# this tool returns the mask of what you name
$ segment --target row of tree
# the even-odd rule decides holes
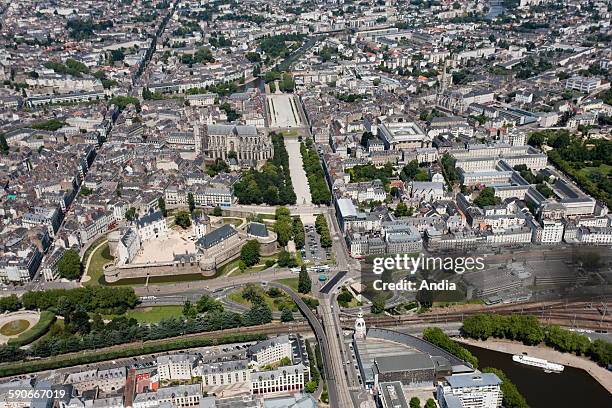
[[[0,313],[9,312],[13,312],[22,308],[22,304],[17,295],[13,294],[5,297],[0,297]]]
[[[244,326],[250,326],[268,323],[272,320],[272,312],[265,302],[254,302],[252,307],[243,315],[225,310],[219,302],[209,297],[203,297],[194,305],[185,305],[183,311],[185,315],[165,319],[155,324],[139,324],[135,319],[124,316],[116,317],[106,324],[98,312],[90,319],[85,306],[78,305],[58,310],[64,318],[64,325],[54,325],[45,337],[35,343],[26,351],[11,345],[0,347],[0,362],[15,361],[27,358],[42,358],[72,352],[95,349],[136,341],[155,340],[195,333],[222,330]]]
[[[133,289],[128,287],[119,287],[90,286],[72,289],[53,289],[42,291],[33,291],[27,292],[23,295],[21,300],[23,307],[29,310],[50,310],[57,314],[64,315],[63,311],[68,310],[74,310],[77,305],[83,308],[86,312],[106,314],[123,314],[129,309],[135,307],[138,301]]]
[[[277,234],[277,239],[280,246],[284,248],[294,235],[294,228],[293,224],[294,222],[291,216],[289,208],[283,207],[278,207],[275,212],[275,220],[274,229]]]
[[[450,187],[455,183],[455,182],[459,180],[459,176],[455,165],[457,161],[449,153],[445,153],[440,160],[445,178]]]
[[[541,325],[535,316],[512,315],[508,316],[493,314],[480,314],[468,317],[464,321],[462,329],[463,334],[469,337],[485,340],[490,337],[501,338],[519,341],[529,345],[537,345],[543,343],[562,352],[570,352],[579,355],[589,355],[596,363],[606,366],[612,363],[612,343],[601,340],[590,341],[588,337],[553,325]]]
[[[299,216],[291,217],[290,211],[285,207],[278,207],[275,212],[275,217],[276,221],[274,225],[274,229],[277,234],[277,239],[280,245],[284,247],[292,238],[298,250],[305,245],[305,234],[302,222]],[[283,248],[279,254],[277,262],[278,266],[291,268],[298,265],[297,259],[284,249]]]
[[[519,391],[515,384],[510,381],[503,371],[490,367],[486,367],[481,371],[488,373],[492,373],[498,376],[502,382],[500,386],[503,396],[502,403],[504,407],[511,408],[529,408],[527,402],[523,396]]]
[[[326,181],[316,149],[311,139],[307,139],[306,142],[301,144],[300,149],[303,162],[303,166],[307,176],[309,184],[312,202],[316,204],[329,204],[331,200],[331,194]]]
[[[305,384],[305,392],[310,393],[314,393],[318,389],[319,383],[321,379],[321,373],[318,368],[314,355],[311,348],[309,340],[305,340],[305,345],[308,356],[309,363],[310,367],[310,381]]]
[[[305,245],[305,233],[303,224],[301,220],[300,216],[294,216],[292,224],[293,234],[293,238],[296,248],[299,249],[303,248]]]
[[[274,157],[264,165],[260,171],[253,169],[248,170],[234,186],[234,194],[238,199],[241,204],[258,204],[265,203],[269,205],[283,205],[296,203],[296,196],[291,181],[288,160],[288,154],[285,147],[282,135],[271,134],[274,150]]]
[[[323,248],[328,248],[332,246],[332,241],[329,228],[325,216],[322,214],[317,214],[315,221],[315,228],[320,237],[320,243]]]
[[[412,397],[409,402],[409,407],[412,408],[421,408],[421,402],[419,398],[417,397]],[[437,404],[435,402],[432,398],[428,398],[424,406],[424,408],[437,408]]]

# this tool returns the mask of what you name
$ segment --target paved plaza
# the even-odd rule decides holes
[[[132,263],[137,264],[142,263],[165,262],[173,260],[175,254],[195,253],[196,249],[195,242],[188,237],[191,235],[191,227],[183,231],[175,229],[170,229],[167,237],[143,242],[142,247],[134,259]]]
[[[289,168],[293,186],[296,196],[296,205],[312,205],[312,199],[306,174],[303,168],[303,163],[300,151],[300,143],[297,138],[285,138],[285,144],[289,157]]]
[[[290,94],[279,94],[277,95],[267,95],[267,103],[271,121],[270,126],[273,128],[293,128],[302,126],[302,122],[300,118],[298,107],[294,96]]]

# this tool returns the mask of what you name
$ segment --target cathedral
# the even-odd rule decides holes
[[[240,165],[255,166],[260,166],[273,156],[273,145],[269,134],[251,125],[242,125],[207,124],[194,127],[195,145],[196,153],[203,153],[206,158],[215,159],[220,158],[227,161],[231,152],[235,152],[237,161]]]

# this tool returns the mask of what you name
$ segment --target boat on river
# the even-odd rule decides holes
[[[526,355],[513,355],[512,359],[516,362],[522,364],[531,366],[543,369],[546,373],[559,373],[563,372],[564,366],[560,364],[550,362],[544,359],[533,357]]]

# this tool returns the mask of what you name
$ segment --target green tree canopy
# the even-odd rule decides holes
[[[185,211],[180,211],[176,214],[175,219],[175,224],[180,226],[184,229],[186,229],[191,226],[191,216],[189,212]]]
[[[70,249],[70,250],[65,251],[57,265],[58,271],[61,277],[67,279],[73,280],[79,278],[82,272],[82,266],[79,254],[75,250]]]
[[[474,198],[474,204],[481,208],[483,208],[487,206],[491,206],[496,205],[501,203],[501,199],[495,195],[493,188],[489,187],[485,187],[479,194],[475,200]]]
[[[311,291],[312,283],[310,277],[307,272],[305,265],[302,265],[298,278],[298,292],[301,293],[305,294],[310,292]]]
[[[202,295],[196,305],[198,313],[204,313],[212,311],[217,311],[222,312],[224,309],[222,303],[210,296],[206,295]]]
[[[284,322],[289,322],[294,320],[293,314],[291,310],[288,308],[284,308],[281,313],[281,321]]]
[[[371,312],[374,314],[380,314],[384,312],[386,304],[386,299],[384,295],[382,294],[378,294],[372,299]]]
[[[259,241],[255,240],[249,240],[241,249],[240,258],[245,264],[248,267],[255,265],[259,262],[260,258],[260,245]]]

